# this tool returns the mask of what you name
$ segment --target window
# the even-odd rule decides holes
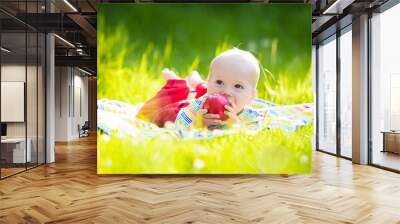
[[[341,31],[340,42],[340,145],[340,154],[345,157],[352,158],[352,93],[352,35],[351,26],[349,26]]]
[[[319,46],[317,54],[318,54],[318,117],[318,149],[324,151],[332,153],[336,153],[336,83],[336,36],[334,35],[321,44]]]
[[[0,67],[0,81],[1,99],[9,99],[7,100],[2,100],[0,107],[1,114],[6,116],[1,117],[2,134],[2,138],[0,146],[0,178],[4,178],[11,175],[18,173],[45,163],[45,65],[45,60],[46,56],[45,47],[45,34],[29,26],[7,14],[0,12],[0,17],[9,22],[0,24],[0,44],[1,48]],[[18,2],[20,13],[35,13],[40,12],[43,1],[36,1],[32,2]],[[0,6],[7,5],[7,2],[1,2]]]
[[[400,64],[398,59],[400,50],[400,33],[398,29],[398,23],[400,20],[400,4],[399,4],[379,14],[374,14],[371,20],[371,96],[370,100],[371,108],[370,114],[371,124],[372,153],[369,155],[373,164],[397,170],[400,170],[400,102],[399,98],[400,94]]]

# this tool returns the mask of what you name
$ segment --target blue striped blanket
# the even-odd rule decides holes
[[[297,128],[313,122],[313,104],[309,103],[292,105],[280,105],[260,99],[255,99],[250,106],[261,113],[265,113],[266,119],[255,124],[249,127],[244,128],[239,125],[229,129],[223,130],[190,129],[186,130],[181,130],[171,126],[161,128],[152,123],[144,121],[136,117],[137,114],[143,103],[132,105],[121,101],[106,99],[101,99],[97,101],[97,127],[99,131],[107,135],[114,133],[122,138],[129,137],[134,137],[153,138],[157,137],[162,138],[201,139],[207,139],[236,133],[255,134],[264,128],[268,128],[272,129],[279,128],[287,132],[295,131]]]

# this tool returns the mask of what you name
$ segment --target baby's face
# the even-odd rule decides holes
[[[252,69],[247,66],[243,66],[235,64],[235,61],[218,64],[210,68],[210,73],[207,86],[207,92],[209,95],[216,94],[225,94],[236,105],[235,109],[235,113],[239,112],[243,109],[245,105],[250,103],[257,96],[257,92],[256,87],[257,79],[258,78],[254,77]]]

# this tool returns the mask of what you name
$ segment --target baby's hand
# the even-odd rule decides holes
[[[228,99],[230,104],[229,105],[225,105],[225,114],[229,117],[227,121],[229,123],[238,123],[239,121],[239,119],[237,115],[234,111],[237,111],[235,110],[236,104],[230,99]]]
[[[207,127],[207,128],[211,125],[220,125],[224,123],[220,120],[220,119],[218,114],[212,114],[207,112],[207,110],[203,109],[199,111],[202,115],[202,125]]]

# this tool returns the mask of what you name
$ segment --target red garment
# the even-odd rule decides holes
[[[180,109],[182,109],[190,104],[186,102],[182,102],[183,100],[187,100],[190,92],[190,90],[185,80],[171,79],[157,92],[157,94],[145,103],[138,113],[138,117],[144,120],[154,123],[159,127],[163,127],[167,121],[174,122]],[[195,99],[204,95],[207,91],[206,84],[198,84],[195,89],[196,93]]]
[[[196,93],[195,99],[196,97],[196,99],[202,96],[207,92],[207,88],[206,84],[202,83],[201,83],[197,85],[195,89]]]

